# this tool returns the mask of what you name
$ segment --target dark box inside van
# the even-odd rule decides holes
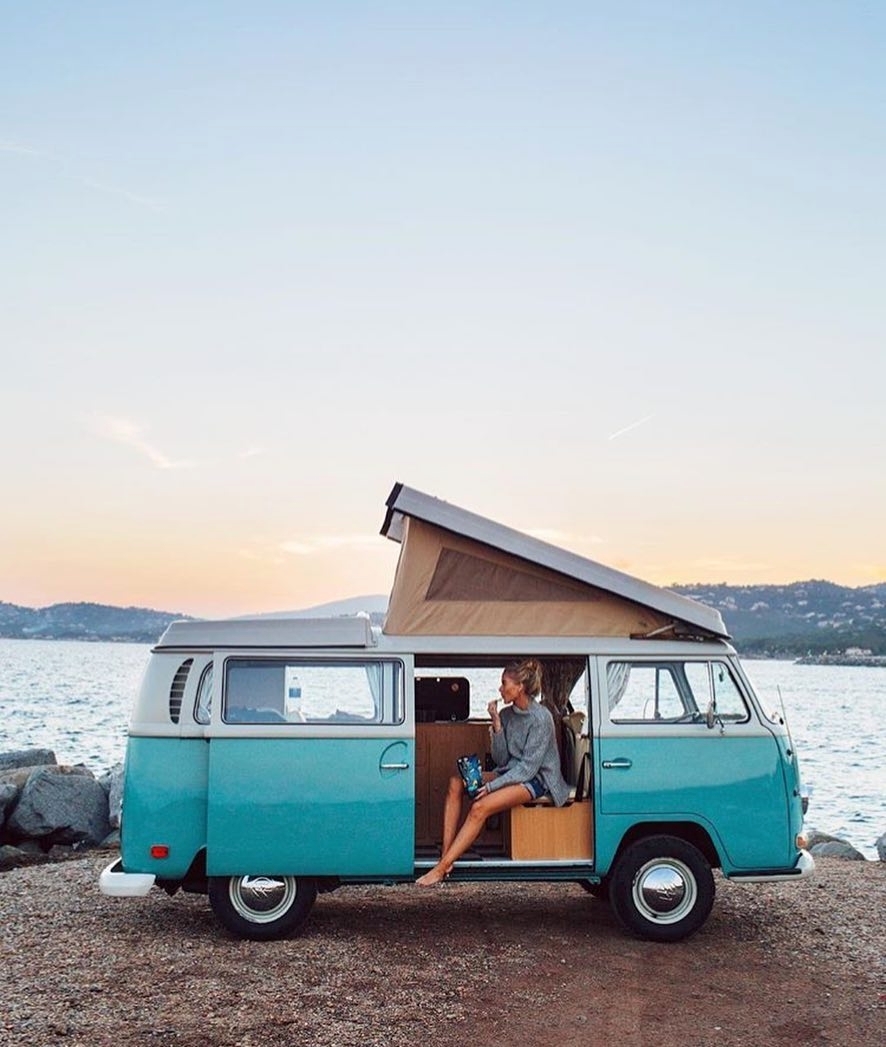
[[[421,722],[448,721],[463,721],[468,719],[470,714],[470,691],[468,678],[463,677],[415,677],[415,695],[416,721]]]

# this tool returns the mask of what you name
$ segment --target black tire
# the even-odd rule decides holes
[[[670,942],[682,940],[694,934],[705,922],[713,905],[715,889],[710,865],[700,851],[693,845],[679,838],[663,835],[646,838],[628,846],[618,859],[611,877],[610,896],[612,907],[621,924],[633,934],[653,941]]]
[[[230,877],[210,877],[208,884],[209,901],[215,916],[231,933],[241,938],[264,941],[285,937],[300,929],[309,915],[317,893],[315,882],[311,879],[288,876],[234,876]]]

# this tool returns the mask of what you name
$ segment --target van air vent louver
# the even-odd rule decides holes
[[[181,707],[186,684],[193,660],[189,658],[183,662],[176,672],[170,688],[169,701],[169,713],[172,723],[179,723]]]

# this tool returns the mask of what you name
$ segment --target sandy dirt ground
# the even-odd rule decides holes
[[[625,936],[607,905],[574,885],[448,885],[427,892],[413,887],[346,888],[320,897],[300,938],[264,944],[234,940],[218,926],[203,896],[153,892],[145,899],[108,899],[97,892],[97,874],[109,855],[93,856],[0,874],[0,994],[0,1043],[13,1047],[63,1043],[93,1047],[158,1044],[246,1047],[250,1045],[418,1045],[422,1047],[503,1047],[510,1044],[562,1047],[605,1045],[675,1047],[828,1044],[845,1047],[886,1042],[886,864],[820,859],[814,879],[791,885],[733,885],[718,879],[717,899],[709,922],[693,939],[676,945],[653,944]]]

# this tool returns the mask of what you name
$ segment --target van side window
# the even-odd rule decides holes
[[[194,714],[195,722],[199,724],[209,724],[211,719],[212,692],[213,686],[213,665],[211,661],[204,669],[201,675],[198,686]]]
[[[398,662],[301,661],[274,659],[231,659],[226,660],[223,717],[226,723],[255,724],[277,723],[346,724],[374,724],[401,722],[403,717],[402,674]]]
[[[679,720],[690,712],[677,684],[672,665],[617,662],[610,662],[607,667],[607,678],[610,718],[613,722]]]
[[[724,662],[715,661],[711,662],[689,662],[685,664],[685,674],[699,709],[704,713],[713,699],[715,714],[723,721],[740,722],[748,720],[748,710],[738,687]]]
[[[716,715],[722,721],[743,722],[748,720],[748,710],[740,691],[725,661],[675,661],[658,663],[646,662],[610,662],[607,666],[607,682],[609,714],[611,722],[651,722],[672,723],[703,722],[708,709],[712,704]]]

